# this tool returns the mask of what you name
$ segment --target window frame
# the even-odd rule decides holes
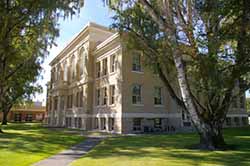
[[[96,63],[96,78],[100,78],[101,76],[101,62],[99,61],[97,62]]]
[[[134,55],[133,53],[132,60],[132,71],[135,72],[142,72],[141,56],[141,54],[139,53],[135,53]]]
[[[116,88],[115,90],[115,85],[110,85],[109,87],[110,95],[110,99],[109,104],[111,105],[115,104],[115,98],[116,92],[115,94]]]
[[[101,105],[101,90],[102,89],[98,88],[96,90],[96,104],[97,106]]]
[[[102,76],[106,76],[108,73],[108,58],[104,58],[102,61]]]
[[[116,71],[116,55],[114,54],[110,56],[110,73],[112,73]]]
[[[108,91],[107,87],[103,87],[102,90],[102,105],[107,105],[108,103]]]
[[[154,105],[163,105],[163,95],[162,90],[163,88],[159,86],[155,86],[154,89]],[[159,90],[158,92],[156,91]],[[159,91],[159,95],[158,93]]]
[[[140,118],[133,118],[133,131],[141,131],[142,129],[142,119]],[[137,123],[138,123],[138,124],[137,125]]]
[[[140,84],[133,84],[132,87],[132,104],[135,105],[142,104],[142,85]],[[135,89],[137,86],[138,88],[136,91],[139,91],[138,95],[137,92],[135,94]]]

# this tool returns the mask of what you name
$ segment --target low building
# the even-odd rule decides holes
[[[170,96],[164,85],[158,76],[148,69],[142,64],[143,54],[137,51],[127,50],[122,44],[118,33],[111,31],[107,28],[94,23],[88,23],[83,29],[50,63],[51,68],[51,80],[48,87],[47,104],[47,122],[49,126],[76,128],[80,128],[84,130],[94,130],[119,133],[158,132],[166,132],[180,130],[187,130],[192,128],[189,116],[176,104]],[[247,115],[245,105],[245,95],[234,102],[225,122],[225,126],[242,126],[247,124]]]
[[[31,104],[25,104],[20,106],[16,106],[11,109],[9,113],[7,118],[8,120],[8,122],[43,122],[43,121],[45,117],[45,112],[46,110],[44,105],[43,107],[41,102],[35,102]],[[0,112],[0,121],[2,120],[2,116],[3,116],[2,112]]]

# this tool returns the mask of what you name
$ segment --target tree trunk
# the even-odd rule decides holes
[[[7,121],[8,111],[4,110],[3,113],[2,125],[7,125]]]
[[[200,149],[213,150],[220,149],[224,150],[226,148],[226,144],[224,140],[224,138],[222,132],[222,126],[218,125],[220,126],[214,125],[216,126],[208,127],[204,128],[199,134],[200,134],[200,142],[199,147]]]
[[[3,133],[4,133],[2,129],[2,126],[0,124],[0,134]]]
[[[184,103],[191,117],[193,124],[198,132],[200,136],[200,143],[199,148],[204,149],[211,150],[220,149],[224,149],[226,144],[225,143],[222,133],[222,125],[218,123],[220,122],[216,120],[216,123],[212,123],[208,120],[204,121],[200,114],[201,114],[196,106],[192,96],[191,93],[186,75],[185,69],[185,65],[183,62],[182,58],[179,54],[178,51],[174,51],[173,56],[177,72],[179,85]],[[209,123],[206,122],[208,121]]]
[[[3,114],[2,125],[7,125],[8,119],[8,113],[9,113],[12,106],[12,104],[8,104],[10,105],[5,105],[3,109]]]
[[[170,26],[168,28],[167,24],[171,25],[175,25],[172,11],[170,7],[169,1],[164,1],[163,5],[166,9],[165,15],[167,19],[166,20],[162,19],[152,7],[148,1],[144,0],[139,0],[139,2],[145,9],[152,18],[159,26],[160,29],[164,31],[169,35],[168,39],[172,48],[172,55],[177,73],[179,88],[180,86],[181,95],[186,109],[190,115],[193,124],[200,136],[200,148],[204,149],[213,150],[218,149],[216,148],[224,147],[225,143],[222,133],[222,126],[216,120],[216,123],[212,123],[208,120],[205,121],[202,117],[201,112],[196,104],[198,103],[194,99],[191,92],[186,75],[185,63],[183,63],[182,54],[178,49],[178,43],[176,35],[176,31],[177,27],[174,28]]]

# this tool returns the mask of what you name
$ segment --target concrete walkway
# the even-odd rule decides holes
[[[70,163],[86,154],[89,151],[103,140],[105,138],[99,137],[88,137],[86,140],[79,144],[70,148],[70,149],[63,151],[49,158],[42,160],[39,162],[34,164],[34,166],[68,166]]]

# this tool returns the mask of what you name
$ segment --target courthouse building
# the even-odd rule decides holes
[[[192,128],[189,117],[182,110],[171,98],[163,84],[157,75],[153,73],[142,64],[143,55],[139,52],[125,49],[119,38],[119,34],[95,23],[88,23],[78,35],[54,58],[50,64],[51,68],[51,80],[48,87],[47,104],[47,122],[49,126],[76,128],[80,128],[84,130],[94,130],[121,133],[154,132],[166,132],[180,130],[184,130]],[[245,95],[235,101],[225,122],[225,126],[242,126],[248,123],[245,105]]]

